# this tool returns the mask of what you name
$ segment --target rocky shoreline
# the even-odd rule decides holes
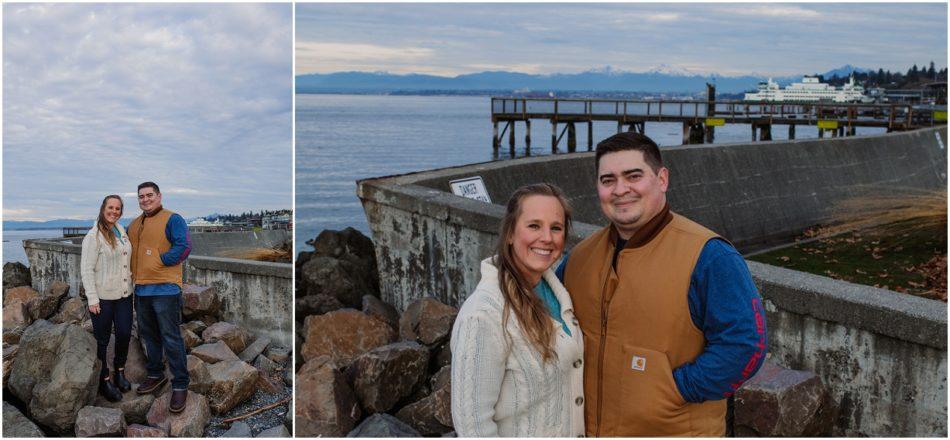
[[[20,263],[6,263],[3,272],[3,336],[4,436],[164,436],[179,437],[219,436],[244,423],[248,436],[289,437],[293,427],[289,399],[292,385],[291,350],[273,343],[266,337],[254,338],[251,332],[233,323],[222,321],[219,312],[221,299],[214,287],[185,285],[182,332],[188,355],[188,369],[191,376],[190,391],[186,410],[179,414],[168,413],[169,384],[151,394],[138,395],[134,388],[146,378],[144,349],[137,336],[137,325],[133,322],[133,334],[126,366],[126,376],[133,384],[133,390],[126,392],[120,402],[110,403],[97,394],[99,367],[91,322],[83,290],[70,297],[68,284],[55,281],[46,292],[32,290],[28,269]],[[280,401],[285,403],[232,423],[224,421]],[[110,343],[109,360],[114,355]]]

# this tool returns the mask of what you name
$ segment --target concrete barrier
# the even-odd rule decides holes
[[[891,298],[899,294],[801,273],[791,281],[765,265],[749,263],[768,305],[769,333],[775,355],[787,368],[808,368],[820,374],[846,408],[836,427],[840,433],[851,435],[946,435],[946,304],[937,301],[907,297],[914,307],[897,307]],[[672,209],[713,229],[747,252],[788,241],[809,227],[830,221],[833,204],[855,196],[899,194],[908,189],[941,189],[947,185],[947,128],[943,127],[887,135],[664,148],[664,161],[671,171],[669,198]],[[401,310],[418,297],[433,296],[451,305],[460,305],[479,281],[479,261],[491,254],[507,197],[521,185],[543,181],[556,183],[565,191],[574,208],[576,222],[569,246],[606,224],[595,191],[593,153],[580,153],[484,163],[359,181],[358,189],[376,246],[383,298]],[[448,190],[451,180],[481,175],[493,204],[457,197]],[[796,281],[822,279],[810,290],[794,290]],[[878,368],[914,365],[914,372]],[[930,332],[917,333],[921,322]],[[877,415],[887,409],[888,417]]]
[[[239,251],[261,248],[273,248],[290,242],[292,238],[292,231],[282,230],[264,230],[258,231],[212,232],[191,234],[193,253],[199,255],[205,256],[228,257]]]
[[[221,317],[241,325],[258,335],[265,335],[289,348],[293,342],[292,326],[293,282],[293,269],[291,264],[262,262],[229,258],[209,257],[194,254],[186,260],[184,271],[185,282],[216,286],[222,299]],[[24,247],[29,261],[34,290],[43,291],[55,281],[63,281],[70,285],[70,296],[77,296],[82,286],[80,270],[81,244],[77,244],[75,239],[41,239],[37,240],[24,240]]]

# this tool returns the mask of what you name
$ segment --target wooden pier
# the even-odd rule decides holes
[[[507,134],[510,154],[515,155],[516,123],[522,122],[525,129],[525,152],[530,156],[532,120],[548,120],[551,126],[551,153],[559,153],[558,147],[566,136],[566,152],[575,152],[577,147],[576,124],[587,124],[587,151],[593,148],[593,122],[610,122],[616,124],[618,133],[625,130],[643,133],[647,122],[679,122],[683,128],[683,144],[712,143],[715,137],[715,127],[727,124],[749,124],[751,128],[751,141],[772,140],[772,125],[787,125],[789,139],[795,139],[796,126],[817,126],[819,137],[853,136],[857,127],[883,127],[892,132],[946,124],[946,106],[942,110],[908,104],[783,103],[742,101],[716,101],[712,99],[704,101],[531,98],[491,97],[491,117],[493,125],[493,149],[497,155],[503,139]],[[707,90],[709,96],[715,96],[715,89],[711,87]]]

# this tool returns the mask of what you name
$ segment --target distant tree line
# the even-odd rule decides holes
[[[938,71],[932,60],[927,68],[922,68],[915,64],[904,73],[881,69],[867,72],[854,72],[855,81],[863,84],[865,88],[876,87],[887,89],[915,89],[920,88],[925,84],[935,82],[947,82],[948,71],[946,67]],[[836,86],[843,86],[848,80],[848,76],[840,77],[836,74],[830,78],[821,78],[823,82]]]
[[[215,219],[219,219],[225,222],[245,221],[253,218],[258,219],[263,218],[264,216],[287,215],[292,215],[292,209],[282,209],[280,210],[262,210],[258,212],[250,211],[235,215],[236,214],[218,214],[205,217],[206,220],[210,221],[214,221]]]

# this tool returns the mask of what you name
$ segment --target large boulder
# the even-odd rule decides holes
[[[202,321],[198,320],[193,320],[180,325],[183,330],[188,330],[193,332],[197,335],[201,335],[206,328],[207,328],[207,324]]]
[[[281,364],[285,362],[290,358],[291,352],[290,348],[274,344],[272,344],[265,350],[263,354],[269,359],[276,363]]]
[[[217,292],[217,289],[213,287],[184,284],[182,287],[183,315],[186,320],[198,319],[204,317],[214,316],[218,311],[221,305],[221,300]]]
[[[135,437],[142,438],[156,438],[167,437],[168,435],[163,429],[155,427],[139,424],[132,424],[127,426],[126,437],[135,438]]]
[[[426,347],[415,342],[400,342],[377,348],[358,357],[347,369],[347,373],[352,380],[353,388],[364,410],[368,413],[388,412],[398,402],[409,395],[424,380],[428,364],[429,353]]]
[[[433,298],[429,297],[419,299],[410,304],[402,315],[399,322],[400,339],[417,341],[430,347],[434,347],[448,339],[458,312],[457,308],[444,304]]]
[[[292,435],[287,428],[283,425],[278,425],[273,427],[263,430],[256,436],[259,438],[283,438],[292,437]]]
[[[369,416],[358,426],[354,430],[347,434],[347,437],[387,437],[391,438],[396,437],[423,437],[420,433],[404,422],[389,414],[383,413],[377,413]]]
[[[90,319],[87,305],[83,300],[77,297],[70,298],[63,302],[58,311],[50,320],[52,323],[67,323],[80,324],[85,320]]]
[[[345,377],[327,355],[310,361],[303,365],[296,376],[295,387],[295,414],[296,434],[301,437],[341,437],[352,430],[361,416],[359,405]]]
[[[44,437],[45,436],[41,429],[24,415],[14,406],[4,401],[2,407],[2,436],[5,438]]]
[[[258,338],[248,346],[237,356],[243,361],[249,363],[253,362],[271,343],[271,338],[264,336],[258,337]]]
[[[791,370],[783,368],[770,362],[766,362],[755,375],[739,388],[735,394],[734,417],[735,435],[744,437],[755,436],[806,437],[815,436],[830,436],[837,414],[837,410],[826,387],[816,375],[809,371]]]
[[[246,422],[240,421],[235,421],[227,431],[223,433],[220,437],[225,438],[252,438],[253,434],[250,426]]]
[[[156,397],[152,394],[137,394],[134,389],[123,393],[122,401],[116,402],[109,402],[104,396],[98,395],[93,405],[98,407],[118,409],[124,416],[126,423],[131,424],[137,423],[142,424],[147,422],[146,416],[151,407]]]
[[[196,334],[190,330],[181,327],[180,331],[185,347],[186,351],[191,351],[195,347],[201,345],[203,342],[201,338]]]
[[[304,317],[312,315],[318,315],[345,308],[344,304],[339,301],[336,297],[325,294],[316,294],[318,295],[301,296],[296,298],[295,303],[295,312],[297,316]]]
[[[399,313],[394,307],[384,302],[376,296],[370,295],[364,295],[362,298],[362,311],[369,316],[376,318],[386,323],[395,330],[398,331],[399,323]]]
[[[203,344],[191,350],[191,354],[201,359],[210,364],[214,364],[223,361],[231,361],[240,360],[224,341],[215,341],[217,342]]]
[[[208,364],[199,357],[192,355],[187,355],[187,368],[190,379],[188,389],[203,395],[207,395],[211,388],[212,382],[211,376],[208,368]]]
[[[33,300],[40,296],[39,292],[38,292],[28,285],[10,288],[4,284],[3,306],[6,306],[14,301],[19,301],[24,304],[28,304]]]
[[[2,286],[6,289],[9,288],[23,286],[30,286],[32,283],[31,275],[28,267],[19,262],[8,262],[3,264]]]
[[[225,413],[254,394],[258,376],[258,370],[243,361],[237,360],[233,361],[223,361],[207,366],[211,379],[211,388],[208,395],[212,411],[216,414]]]
[[[185,410],[180,413],[171,413],[168,409],[171,394],[170,390],[155,400],[147,415],[148,424],[166,431],[170,437],[201,437],[206,426],[211,417],[208,401],[203,395],[193,392],[188,393]]]
[[[17,355],[19,347],[19,345],[10,345],[4,344],[2,350],[2,379],[3,387],[7,386],[8,379]]]
[[[18,299],[14,299],[4,304],[3,309],[3,342],[9,344],[17,344],[24,330],[33,322],[27,304]]]
[[[120,437],[125,435],[127,426],[123,413],[119,409],[90,406],[85,406],[79,412],[76,420],[75,431],[76,437]]]
[[[130,340],[125,368],[125,376],[132,384],[144,382],[147,376],[147,359],[146,354],[139,339],[133,335]],[[114,334],[110,336],[110,342],[107,348],[107,358],[110,369],[113,369],[115,344],[115,337]]]
[[[444,434],[452,430],[450,387],[436,389],[428,396],[418,401],[405,406],[396,413],[396,417],[408,424],[425,436]]]
[[[30,301],[29,306],[31,316],[34,320],[41,319],[47,319],[57,312],[63,299],[67,297],[69,289],[69,285],[61,281],[55,281],[42,294]]]
[[[246,330],[234,324],[221,321],[223,322],[217,322],[209,326],[202,332],[201,337],[205,343],[213,343],[220,340],[227,344],[233,353],[241,353],[247,346],[250,341],[250,336]]]
[[[343,309],[322,315],[316,315],[307,317],[304,324],[305,340],[301,348],[301,355],[305,362],[323,356],[329,356],[334,363],[341,366],[345,366],[358,356],[375,348],[394,342],[397,334],[386,324],[368,316],[359,311],[351,309]]]
[[[328,295],[334,297],[347,307],[357,308],[361,306],[361,299],[364,294],[373,294],[378,296],[378,287],[374,287],[373,274],[369,273],[363,264],[344,259],[322,256],[314,256],[301,267],[301,296]]]
[[[25,330],[21,339],[18,354],[9,377],[8,386],[11,393],[26,404],[33,419],[40,424],[59,434],[71,431],[79,410],[93,401],[98,384],[99,362],[96,358],[96,343],[94,337],[75,324],[53,324],[44,320],[39,320]]]

